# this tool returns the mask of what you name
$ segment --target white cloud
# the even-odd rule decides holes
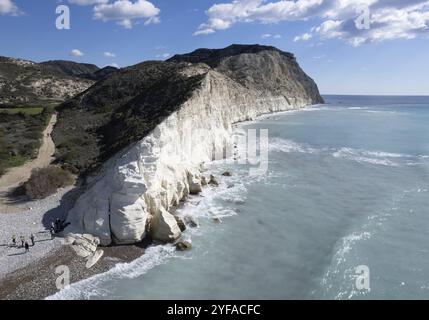
[[[219,3],[212,6],[205,12],[208,17],[207,22],[200,24],[194,35],[204,35],[227,29],[238,23],[258,22],[266,24],[284,21],[311,20],[323,20],[303,35],[297,35],[294,40],[308,40],[317,36],[323,39],[341,39],[355,46],[368,42],[377,42],[396,39],[412,39],[422,35],[429,36],[429,0],[294,0],[231,0],[231,2]],[[356,28],[355,21],[361,13],[361,8],[368,8],[370,13],[370,29]]]
[[[280,39],[283,37],[279,34],[275,34],[275,35],[270,34],[266,33],[268,34],[262,34],[261,37],[263,39],[271,38],[276,39]]]
[[[105,52],[102,54],[106,57],[111,58],[115,58],[116,56],[116,54],[109,52]]]
[[[145,19],[145,25],[160,22],[159,15],[161,11],[150,2],[146,0],[128,1],[130,0],[117,0],[111,3],[105,3],[97,4],[94,8],[94,19],[105,21],[117,21],[118,24],[129,29],[133,27],[133,19]]]
[[[296,36],[294,39],[295,42],[300,41],[306,41],[311,39],[312,37],[312,35],[308,33],[305,33],[299,36]]]
[[[103,3],[107,3],[110,1],[108,0],[68,0],[69,3],[74,4],[81,6],[85,6],[98,4]]]
[[[73,49],[70,53],[71,56],[78,57],[84,56],[84,53],[78,49]]]
[[[114,67],[119,69],[121,67],[116,63],[112,63],[108,66]]]
[[[162,54],[158,54],[157,53],[156,58],[166,59],[172,55],[169,53],[163,53]]]
[[[9,15],[16,16],[22,14],[22,13],[13,1],[9,0],[0,0],[0,15]]]

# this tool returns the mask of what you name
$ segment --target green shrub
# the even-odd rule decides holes
[[[65,187],[74,183],[74,177],[67,171],[59,167],[55,166],[49,166],[49,167],[38,169],[34,169],[30,178],[24,185],[26,195],[32,199],[41,199],[45,198],[50,195],[54,194],[59,188]]]

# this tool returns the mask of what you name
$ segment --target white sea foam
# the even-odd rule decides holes
[[[320,149],[315,148],[308,145],[295,142],[291,140],[284,139],[278,138],[272,138],[269,142],[269,151],[278,152],[293,153],[291,152],[300,153],[317,153],[321,151]]]
[[[429,158],[427,155],[414,155],[381,151],[366,150],[347,147],[338,148],[338,149],[326,147],[316,147],[308,144],[295,142],[293,140],[277,138],[271,138],[269,142],[269,151],[273,152],[294,153],[319,154],[324,153],[330,154],[334,157],[361,163],[367,163],[375,165],[391,166],[393,167],[403,165],[417,165],[421,163],[414,161],[416,160]]]
[[[331,154],[336,158],[340,158],[355,161],[361,163],[367,163],[376,165],[391,166],[399,166],[399,164],[388,159],[390,157],[381,157],[381,155],[387,153],[381,152],[373,152],[364,150],[360,150],[351,148],[342,148]],[[370,157],[371,154],[374,157]]]
[[[367,110],[370,108],[366,107],[349,107],[346,109],[351,110]]]
[[[147,248],[144,255],[130,263],[120,263],[110,270],[104,273],[99,274],[87,279],[74,283],[53,295],[46,298],[46,300],[63,300],[86,299],[90,299],[93,297],[101,297],[105,296],[109,293],[101,289],[103,284],[116,279],[130,279],[138,277],[147,272],[156,266],[166,262],[176,253],[175,248],[171,245],[160,245]]]

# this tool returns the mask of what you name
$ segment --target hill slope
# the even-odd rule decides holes
[[[43,62],[39,64],[42,65],[52,70],[62,74],[66,76],[70,76],[85,79],[93,80],[98,81],[103,79],[110,75],[118,70],[117,68],[109,66],[101,69],[97,66],[92,64],[81,63],[77,63],[72,61],[56,60],[50,60],[52,61]]]
[[[0,57],[0,105],[9,105],[13,106],[20,105],[35,105],[47,102],[59,102],[71,97],[85,90],[95,82],[91,80],[83,79],[68,75],[63,72],[51,68],[51,67],[29,61],[4,57]]]

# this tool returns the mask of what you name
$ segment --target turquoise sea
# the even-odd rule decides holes
[[[248,165],[240,165],[231,161],[212,163],[208,169],[218,175],[227,169],[233,173],[233,177],[223,177],[219,188],[206,188],[201,196],[194,197],[179,211],[181,215],[192,215],[198,217],[201,227],[185,231],[184,237],[192,242],[193,250],[183,253],[176,252],[172,246],[152,246],[144,256],[129,264],[120,264],[110,271],[75,284],[52,297],[58,299],[349,299],[399,299],[429,298],[429,97],[325,96],[326,104],[314,106],[302,111],[275,114],[244,124],[244,128],[268,129],[269,137],[268,172],[249,177]],[[365,289],[356,285],[359,266],[366,266]],[[212,220],[220,217],[221,224]]]

